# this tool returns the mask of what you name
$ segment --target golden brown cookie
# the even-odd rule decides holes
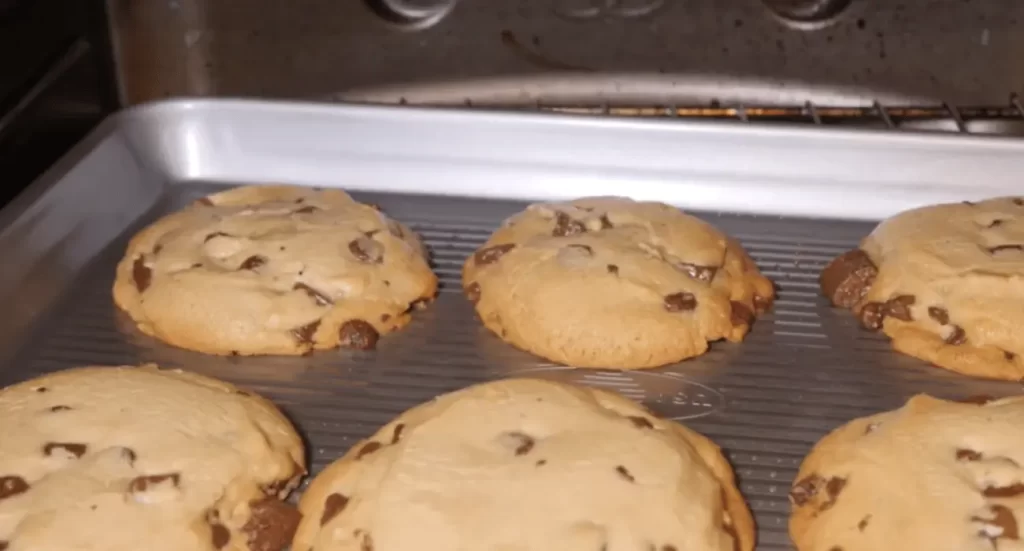
[[[499,549],[581,551],[609,550],[752,551],[755,534],[752,518],[735,485],[731,469],[717,447],[706,438],[674,422],[659,419],[633,401],[606,391],[535,379],[512,379],[467,387],[411,409],[350,450],[313,480],[299,503],[304,517],[293,543],[293,551],[402,551],[495,550]]]
[[[141,331],[173,345],[215,355],[303,354],[313,350],[337,347],[374,349],[379,337],[408,323],[411,311],[435,297],[438,280],[429,267],[424,247],[414,232],[368,205],[358,203],[343,191],[284,186],[246,186],[214,194],[155,222],[134,237],[118,267],[113,292],[116,304],[130,315]]]
[[[758,313],[765,311],[774,299],[774,288],[736,241],[706,223],[666,204],[599,196],[561,203],[535,204],[505,221],[483,246],[467,259],[463,268],[463,287],[485,326],[510,344],[553,361],[575,367],[625,369],[653,368],[702,354],[714,340],[742,341]]]
[[[296,509],[282,501],[297,485],[305,470],[302,442],[290,423],[269,401],[223,382],[183,371],[161,370],[149,365],[140,367],[82,367],[47,375],[0,390],[0,548],[12,551],[80,550],[85,551],[282,551],[288,544],[300,518]]]
[[[1022,549],[1021,524],[1024,520],[1024,437],[1017,436],[1024,421],[1024,398],[1018,397],[971,403],[948,402],[920,394],[896,410],[852,421],[821,439],[804,461],[790,493],[793,510],[788,528],[798,551],[898,551],[917,550],[982,551]]]
[[[1017,198],[998,198],[981,202],[934,205],[906,211],[880,223],[858,248],[841,255],[823,270],[820,281],[823,294],[837,306],[852,309],[865,329],[881,330],[891,338],[895,349],[947,369],[973,376],[1014,380],[1024,377],[1024,289],[1024,200]]]

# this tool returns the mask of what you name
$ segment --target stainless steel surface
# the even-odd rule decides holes
[[[119,56],[124,94],[129,103],[175,95],[253,96],[279,98],[338,98],[368,100],[405,97],[410,103],[494,99],[528,102],[537,99],[594,104],[606,99],[644,104],[672,103],[700,105],[710,101],[801,105],[805,100],[847,106],[870,105],[873,100],[903,105],[936,102],[973,105],[1001,104],[1010,92],[1024,90],[1024,3],[1013,0],[974,2],[899,0],[857,0],[813,26],[793,21],[811,12],[793,8],[794,2],[751,0],[724,2],[716,0],[516,0],[496,3],[462,0],[431,24],[397,25],[362,1],[300,0],[291,1],[107,0]],[[448,6],[448,1],[372,0],[371,5],[414,7]],[[787,4],[788,19],[778,17],[779,4]],[[843,4],[817,1],[798,4]]]
[[[845,166],[835,154],[851,150],[878,163],[861,193],[883,212],[902,201],[929,201],[929,158],[943,174],[960,174],[944,193],[974,199],[979,191],[963,170],[989,162],[998,191],[1015,190],[1022,148],[1017,142],[957,137],[764,129],[739,125],[705,125],[418,110],[347,108],[220,102],[153,106],[112,119],[0,215],[0,303],[12,305],[0,325],[0,384],[75,365],[155,362],[224,378],[268,395],[287,411],[306,437],[315,472],[397,413],[432,396],[483,380],[518,375],[548,377],[615,389],[710,436],[726,450],[759,524],[760,550],[786,550],[787,489],[805,452],[825,432],[851,418],[896,406],[915,392],[928,392],[945,397],[1019,394],[1021,385],[967,379],[894,353],[879,335],[862,332],[849,314],[829,308],[817,290],[817,274],[829,259],[853,246],[872,226],[872,222],[784,216],[785,205],[764,202],[759,215],[720,179],[720,193],[712,198],[673,194],[670,187],[647,187],[677,204],[736,205],[697,213],[738,238],[780,290],[773,312],[760,319],[742,345],[716,343],[706,356],[657,370],[623,373],[559,368],[511,348],[482,328],[458,288],[460,262],[508,215],[539,189],[526,185],[504,191],[505,199],[486,198],[490,182],[477,175],[508,173],[524,181],[562,182],[562,190],[545,190],[546,195],[584,194],[591,176],[583,164],[597,165],[612,145],[629,168],[612,172],[622,190],[643,191],[642,174],[669,173],[679,189],[691,190],[683,174],[696,177],[704,167],[694,159],[639,155],[654,144],[704,157],[714,148],[744,161],[723,167],[722,171],[760,173],[766,183],[792,163],[776,152],[797,150],[814,155],[810,142],[821,146],[814,186],[825,187]],[[440,298],[402,331],[382,339],[376,352],[327,351],[300,358],[217,358],[168,347],[140,334],[110,300],[113,270],[130,236],[146,223],[228,183],[257,182],[291,171],[293,184],[343,186],[409,224],[425,238],[441,281]],[[401,125],[406,140],[422,141],[432,127],[437,150],[421,149],[426,158],[382,147],[396,143],[394,124]],[[567,147],[587,135],[593,158]],[[779,182],[777,196],[809,190]],[[386,187],[403,173],[410,187]],[[879,190],[887,187],[893,199],[879,200]],[[488,149],[500,137],[504,148]],[[428,195],[409,195],[413,186]]]

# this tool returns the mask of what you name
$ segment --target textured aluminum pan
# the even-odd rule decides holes
[[[124,113],[106,123],[0,215],[0,301],[10,310],[0,321],[0,383],[75,365],[151,362],[191,369],[236,382],[270,396],[288,412],[304,433],[316,471],[402,410],[438,394],[487,379],[525,373],[617,389],[663,415],[682,420],[714,439],[729,455],[759,524],[760,549],[786,549],[787,490],[803,455],[825,432],[851,418],[896,406],[917,391],[949,397],[1019,394],[1020,385],[971,380],[892,353],[882,338],[860,331],[849,315],[829,309],[817,291],[817,273],[830,258],[851,247],[872,227],[871,220],[917,204],[1013,192],[1024,166],[1024,144],[1001,140],[747,127],[727,124],[693,124],[419,110],[204,101],[153,105]],[[377,352],[322,352],[306,358],[214,358],[167,347],[137,333],[110,301],[113,268],[130,236],[147,222],[225,184],[273,181],[347,188],[410,224],[426,238],[442,281],[441,298],[404,330],[381,341]],[[458,289],[459,264],[501,220],[531,200],[611,193],[662,199],[697,212],[740,239],[781,292],[773,312],[760,320],[742,345],[716,344],[701,358],[653,371],[624,373],[562,369],[508,347],[480,327]]]

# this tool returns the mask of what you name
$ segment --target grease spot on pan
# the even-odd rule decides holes
[[[615,391],[642,404],[660,417],[675,420],[686,420],[707,416],[725,409],[725,397],[713,388],[687,379],[679,375],[642,371],[624,371],[585,370],[559,366],[550,366],[517,371],[514,375],[542,378],[563,382],[583,385]]]

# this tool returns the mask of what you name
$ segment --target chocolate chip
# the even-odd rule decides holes
[[[71,410],[72,408],[68,406],[64,405],[58,405],[50,408],[51,413],[52,412],[58,412]]]
[[[1006,498],[1013,497],[1024,494],[1024,484],[1016,483],[1009,486],[1003,487],[993,487],[985,488],[982,492],[983,495],[987,497],[1000,498]]]
[[[219,523],[210,523],[211,533],[211,541],[214,548],[219,549],[226,547],[230,540],[230,531],[223,525]]]
[[[391,444],[396,444],[400,441],[401,435],[405,427],[405,424],[400,423],[395,426],[393,433]]]
[[[543,459],[536,461],[535,464],[536,467],[540,467],[545,465],[547,464],[547,460]]]
[[[474,304],[478,303],[481,297],[481,285],[477,282],[471,282],[464,290],[466,296],[468,300]]]
[[[691,278],[704,282],[711,282],[714,278],[717,272],[717,268],[709,266],[701,266],[689,263],[685,263],[679,262],[672,265],[679,270],[687,274]]]
[[[339,493],[331,493],[326,499],[324,503],[324,507],[320,523],[321,527],[325,525],[343,511],[349,501],[347,497]]]
[[[616,265],[612,264],[608,264],[606,268],[608,272],[609,273],[617,276],[619,273],[619,267]]]
[[[859,521],[857,526],[859,531],[862,532],[865,530],[869,523],[872,515],[868,514]]]
[[[883,303],[875,302],[871,302],[863,306],[859,314],[860,324],[866,329],[874,331],[880,329],[883,323],[885,307]]]
[[[371,535],[368,533],[364,534],[361,542],[360,551],[373,551],[374,549],[373,541]]]
[[[957,325],[953,325],[950,333],[944,340],[947,344],[954,345],[964,345],[967,341],[966,334],[963,328]]]
[[[155,486],[169,480],[174,487],[178,487],[180,482],[180,473],[170,473],[168,474],[151,475],[139,476],[133,479],[129,484],[129,492],[136,493],[146,492],[150,486]]]
[[[1012,244],[1008,245],[1001,245],[994,247],[989,248],[988,252],[993,255],[1004,251],[1024,251],[1024,245],[1016,244]]]
[[[762,314],[768,311],[771,307],[773,303],[773,297],[763,297],[759,295],[755,294],[753,297],[753,302],[755,310],[758,314]]]
[[[886,301],[884,305],[884,316],[891,317],[904,321],[914,321],[910,309],[917,299],[914,295],[900,295]]]
[[[635,479],[627,469],[623,465],[618,465],[615,469],[619,476],[628,481],[635,484]]]
[[[4,476],[0,478],[0,500],[6,499],[26,492],[29,490],[30,486],[21,476]]]
[[[743,325],[751,325],[754,320],[754,314],[752,310],[743,303],[735,301],[730,301],[730,309],[731,307],[730,318],[731,322],[734,326]]]
[[[391,319],[391,315],[386,313],[385,313],[381,315],[380,319],[381,323],[385,323],[389,321]]]
[[[602,230],[608,229],[612,229],[614,227],[607,215],[601,215],[599,219],[601,226]]]
[[[876,267],[866,253],[859,249],[854,249],[843,254],[832,261],[821,273],[819,282],[822,293],[836,306],[847,308],[851,308],[864,298],[873,283],[878,271]]]
[[[593,255],[593,250],[590,246],[582,244],[571,244],[566,246],[566,248],[571,248],[578,251],[583,254],[588,255]]]
[[[361,447],[358,451],[356,455],[357,460],[362,458],[377,451],[382,447],[381,443],[374,441],[370,441]]]
[[[301,515],[295,507],[274,498],[264,498],[250,504],[251,516],[241,530],[248,535],[248,548],[252,551],[281,551],[289,545],[301,519]]]
[[[875,431],[879,427],[880,423],[870,423],[866,426],[864,434],[869,434]]]
[[[1002,225],[1004,222],[1004,220],[999,219],[995,219],[991,221],[987,227],[989,228],[993,228]]]
[[[209,234],[205,236],[204,241],[204,243],[221,236],[230,237],[230,235],[224,232],[217,231],[219,232],[214,232]]]
[[[380,264],[383,260],[383,245],[370,238],[364,237],[360,237],[349,242],[348,247],[351,254],[360,262],[372,264]]]
[[[820,510],[824,511],[832,507],[847,483],[846,479],[837,477],[832,477],[827,481],[825,488],[828,500],[820,506]]]
[[[254,255],[249,257],[239,266],[239,270],[253,270],[267,263],[267,259],[264,257],[258,255]]]
[[[802,479],[794,484],[789,493],[790,499],[795,506],[804,506],[816,496],[824,482],[823,478],[817,475],[812,475]]]
[[[581,222],[573,219],[566,213],[559,211],[556,214],[556,223],[551,236],[560,237],[566,237],[581,234],[586,232],[586,226]]]
[[[535,440],[527,434],[516,431],[502,433],[502,439],[508,443],[509,447],[514,447],[514,455],[519,456],[529,453],[533,448],[535,444]]]
[[[1007,361],[1014,361],[1016,358],[1016,354],[1012,352],[1004,350],[1003,352],[1004,358]]]
[[[152,277],[152,270],[146,266],[143,257],[140,256],[134,260],[132,272],[133,280],[137,289],[140,293],[144,292],[150,286]]]
[[[333,301],[330,297],[323,293],[302,282],[294,283],[293,290],[302,290],[315,301],[317,305],[322,306],[333,304]]]
[[[47,456],[51,456],[55,450],[62,450],[75,457],[75,458],[79,458],[87,452],[87,445],[78,443],[46,443],[43,448],[43,453]]]
[[[680,292],[665,296],[663,300],[663,307],[669,312],[681,312],[694,310],[698,304],[696,298],[692,293],[684,292]]]
[[[988,537],[995,545],[995,540],[1000,539],[1008,539],[1015,540],[1019,539],[1019,532],[1017,522],[1015,517],[1010,509],[1002,505],[997,504],[988,506],[994,517],[993,519],[986,519],[975,516],[971,516],[971,521],[976,522],[983,523],[984,527],[979,532],[979,536]]]
[[[379,338],[379,334],[373,326],[364,320],[354,319],[343,323],[339,329],[340,339],[339,345],[344,348],[363,350],[369,350],[374,349]]]
[[[481,266],[491,264],[495,262],[514,248],[517,246],[513,243],[496,245],[479,250],[474,253],[474,261],[477,266]]]
[[[136,461],[137,455],[135,451],[130,448],[122,447],[121,452],[122,457],[131,465]]]
[[[296,214],[307,214],[315,212],[321,209],[311,205],[307,205],[293,212]]]
[[[933,306],[928,308],[928,313],[931,318],[940,324],[944,325],[949,323],[949,314],[947,310],[940,307]]]
[[[33,390],[38,393],[44,393],[48,391],[48,388],[46,387],[38,387]]]
[[[844,551],[842,547],[837,545],[829,548],[829,551]]]
[[[654,429],[653,425],[647,418],[639,416],[630,416],[629,419],[637,428],[646,429]]]
[[[675,546],[666,544],[662,546],[660,551],[677,551],[677,549]]]
[[[300,345],[314,344],[313,338],[321,322],[320,320],[316,320],[308,324],[291,330],[292,336],[297,340]]]
[[[4,541],[0,541],[0,551],[5,551],[7,550],[9,546],[8,542]]]
[[[158,243],[154,247],[151,253],[155,255],[158,254],[162,251],[163,247],[163,245]]]
[[[1019,206],[1024,206],[1024,199],[1019,198],[1015,198],[1013,199],[1012,200],[1013,204]]]
[[[955,402],[959,403],[980,405],[984,405],[996,399],[992,396],[988,395],[972,395],[965,398],[955,400]]]

